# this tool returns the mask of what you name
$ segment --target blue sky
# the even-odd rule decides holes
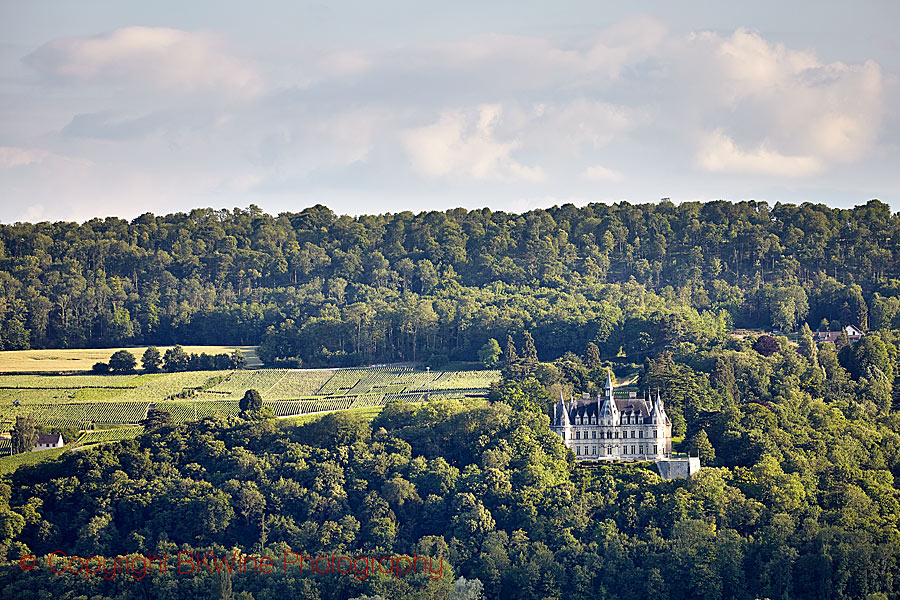
[[[851,206],[878,197],[900,211],[900,45],[893,30],[900,21],[900,3],[892,1],[844,2],[530,2],[454,3],[398,2],[93,2],[0,0],[0,220],[83,220],[97,216],[185,211],[197,206],[244,207],[252,203],[275,213],[321,203],[349,214],[484,206],[517,211],[567,202],[744,199]]]

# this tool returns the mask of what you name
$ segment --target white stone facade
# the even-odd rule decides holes
[[[671,457],[671,424],[658,391],[655,403],[651,398],[638,398],[635,392],[615,393],[609,372],[603,395],[592,398],[585,394],[581,399],[572,399],[567,403],[561,398],[555,406],[550,429],[561,436],[567,446],[574,451],[577,460],[616,461],[655,460]]]

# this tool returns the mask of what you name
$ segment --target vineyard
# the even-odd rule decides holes
[[[128,439],[133,439],[143,432],[143,427],[138,426],[136,427],[123,427],[86,432],[82,437],[77,440],[77,445],[82,446],[99,443],[118,441]]]
[[[8,413],[11,418],[31,414],[35,421],[42,424],[65,427],[72,426],[81,427],[86,424],[94,423],[102,424],[136,423],[145,418],[150,402],[125,401],[123,402],[82,402],[36,403],[24,404],[19,407],[4,407],[4,412],[9,409]]]
[[[11,429],[16,417],[31,414],[37,423],[54,426],[75,426],[89,428],[91,424],[136,424],[142,420],[151,406],[168,411],[176,422],[195,420],[216,414],[235,415],[239,413],[239,400],[249,388],[259,391],[266,406],[270,406],[276,416],[282,417],[355,408],[379,408],[392,399],[414,402],[486,395],[491,384],[499,379],[499,371],[437,371],[429,373],[406,367],[377,367],[351,369],[319,370],[268,369],[225,371],[205,371],[140,375],[0,375],[0,431]]]

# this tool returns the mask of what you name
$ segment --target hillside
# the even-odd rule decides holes
[[[151,406],[169,412],[176,422],[201,419],[215,414],[238,415],[239,400],[249,388],[259,391],[265,404],[272,408],[274,416],[283,417],[319,412],[383,406],[392,399],[413,402],[429,399],[443,399],[487,396],[489,386],[500,378],[499,371],[442,371],[428,372],[400,367],[362,369],[312,370],[271,369],[111,375],[0,375],[0,432],[11,429],[17,416],[31,415],[38,425],[78,429],[100,425],[136,424],[145,418]]]
[[[272,216],[254,207],[234,211],[201,209],[165,216],[146,214],[130,222],[114,218],[84,222],[0,224],[0,349],[190,344],[257,345],[261,359],[272,367],[279,360],[316,367],[426,360],[477,360],[477,350],[489,339],[532,330],[541,359],[550,360],[594,340],[605,359],[623,351],[639,361],[677,339],[714,335],[731,327],[795,329],[806,320],[814,330],[852,323],[864,330],[895,326],[900,309],[900,283],[897,279],[900,218],[875,199],[850,211],[815,205],[716,202],[563,206],[517,214],[481,210],[339,216],[323,206]]]

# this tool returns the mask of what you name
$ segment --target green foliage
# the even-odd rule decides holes
[[[515,364],[519,359],[512,335],[507,336],[506,350],[504,355],[504,359],[507,366]]]
[[[167,372],[186,371],[189,367],[189,356],[179,344],[166,350],[163,360],[163,367]]]
[[[162,357],[157,347],[150,345],[145,351],[142,356],[141,362],[144,370],[149,373],[154,373],[160,371],[162,367]]]
[[[12,450],[13,454],[17,454],[31,451],[35,447],[38,434],[31,413],[26,416],[20,416],[16,418],[16,421],[11,433]]]
[[[584,362],[585,366],[590,370],[597,369],[601,366],[601,355],[598,346],[593,342],[589,342],[586,347],[585,351]]]
[[[148,410],[146,418],[140,421],[140,425],[147,431],[151,431],[163,427],[171,426],[174,422],[170,411],[154,408]]]
[[[22,468],[10,477],[10,493],[0,493],[0,544],[41,554],[54,550],[88,553],[133,551],[137,539],[147,548],[197,547],[257,551],[259,547],[320,553],[441,555],[445,578],[372,578],[360,583],[337,577],[232,577],[230,593],[275,597],[289,593],[329,599],[367,596],[422,598],[445,597],[595,598],[599,591],[609,597],[850,598],[899,593],[892,569],[900,550],[891,533],[900,523],[900,495],[894,481],[900,473],[900,444],[896,415],[868,409],[879,392],[866,386],[883,381],[873,366],[858,384],[844,374],[830,343],[821,349],[822,367],[832,374],[810,393],[801,389],[809,362],[789,350],[765,357],[745,347],[739,351],[712,345],[676,352],[648,362],[639,385],[662,388],[669,412],[681,411],[689,433],[684,449],[699,453],[705,467],[690,480],[662,481],[651,468],[606,464],[593,469],[573,468],[573,457],[549,427],[540,405],[550,400],[536,379],[502,380],[489,401],[451,400],[414,404],[392,400],[373,422],[352,412],[338,413],[295,427],[217,417],[153,428],[135,438],[65,455],[60,461]],[[220,594],[229,587],[220,571],[191,577],[158,576],[154,581],[179,597],[198,587]],[[51,583],[56,575],[39,570],[25,573],[15,563],[0,569],[6,591]],[[90,597],[117,597],[121,588],[77,577],[66,580],[66,590]]]
[[[481,210],[339,216],[321,206],[275,216],[253,209],[222,211],[204,209],[164,216],[143,215],[138,220],[0,224],[0,350],[33,347],[86,347],[130,343],[160,345],[173,339],[185,343],[261,344],[259,353],[269,366],[344,366],[414,360],[445,355],[451,360],[475,361],[485,340],[533,334],[535,354],[549,361],[594,342],[603,358],[626,354],[634,363],[684,342],[699,344],[724,339],[730,326],[794,331],[804,323],[836,322],[889,330],[896,321],[900,287],[889,278],[896,270],[896,249],[889,243],[900,229],[900,218],[876,200],[851,209],[743,202],[569,205],[517,214]],[[189,369],[182,358],[173,354],[164,366],[173,371]]]
[[[494,368],[499,364],[502,352],[499,344],[497,340],[491,337],[481,348],[478,353],[478,357],[484,367],[489,369]]]
[[[259,411],[263,406],[262,398],[259,392],[254,389],[247,389],[239,404],[240,409],[242,412]]]
[[[536,412],[542,414],[549,410],[552,400],[543,385],[536,379],[532,377],[528,377],[522,380],[504,379],[499,384],[490,394],[490,400],[497,402],[504,402],[515,410]]]
[[[24,377],[0,394],[7,421],[26,412],[64,424],[94,419],[143,417],[148,405],[188,390],[197,402],[167,401],[172,420],[157,416],[142,435],[19,469],[0,485],[0,553],[112,552],[189,547],[389,553],[416,551],[442,557],[447,579],[242,577],[230,581],[234,597],[413,598],[479,597],[498,598],[897,598],[900,515],[900,419],[892,409],[898,365],[900,282],[895,279],[900,218],[879,201],[850,209],[743,202],[568,205],[518,214],[475,210],[340,217],[322,206],[272,217],[257,209],[144,215],[134,220],[0,225],[0,348],[181,343],[260,344],[259,354],[268,365],[351,366],[428,358],[476,361],[486,339],[506,340],[505,377],[488,401],[457,397],[483,393],[497,372],[431,373],[399,369],[296,373],[273,369],[235,373],[211,383],[212,370],[242,367],[236,356],[189,355],[178,347],[162,358],[166,375],[129,383],[112,375],[47,387]],[[638,387],[661,391],[675,429],[708,466],[689,481],[665,482],[645,466],[573,467],[574,457],[548,429],[546,384],[556,391],[591,391],[601,378],[601,357],[645,365]],[[66,577],[0,564],[0,589],[11,598],[48,590],[59,596],[108,598],[134,596],[134,582]],[[297,427],[235,417],[242,393],[259,389],[258,416],[386,405],[372,425],[347,413]],[[229,595],[221,574],[190,578],[160,576],[151,583],[169,597]],[[833,329],[850,324],[874,330],[857,343],[813,344],[808,322]],[[765,339],[755,352],[748,341],[729,335],[733,327],[797,332],[799,354],[787,338]],[[12,393],[26,404],[13,408]]]
[[[846,346],[839,356],[843,357],[841,362],[855,379],[866,375],[871,367],[877,368],[886,376],[889,381],[893,381],[895,373],[892,360],[888,353],[888,347],[877,333],[871,333],[864,336],[855,344]]]
[[[112,355],[108,363],[111,371],[119,373],[126,373],[134,371],[137,364],[137,362],[133,354],[126,350],[119,350]]]
[[[809,360],[811,364],[815,366],[818,365],[818,354],[817,347],[813,339],[812,332],[808,324],[804,323],[801,328],[799,343],[799,350],[801,354]]]
[[[689,439],[686,444],[686,449],[691,456],[697,456],[701,459],[701,464],[710,465],[715,464],[715,450],[709,440],[705,430],[701,430]]]
[[[93,365],[92,370],[93,373],[100,375],[106,374],[110,372],[111,368],[109,364],[105,362],[98,362]]]

